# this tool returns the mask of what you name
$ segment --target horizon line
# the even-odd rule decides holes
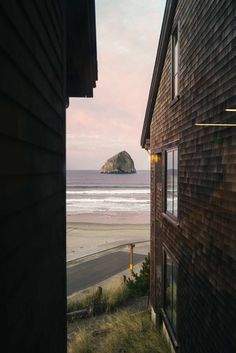
[[[66,168],[66,171],[101,171],[98,169],[74,169]],[[150,169],[136,169],[136,171],[150,171]],[[125,174],[129,174],[130,173],[123,173]],[[130,174],[135,174],[136,173],[132,173]]]

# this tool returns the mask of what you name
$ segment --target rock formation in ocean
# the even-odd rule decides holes
[[[135,168],[134,163],[130,155],[126,151],[122,151],[109,159],[107,161],[102,167],[100,171],[101,173],[114,174],[127,174],[136,173],[136,169]]]

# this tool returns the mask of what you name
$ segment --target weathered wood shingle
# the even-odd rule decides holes
[[[0,3],[0,65],[1,69],[0,90],[1,119],[0,126],[0,196],[1,201],[0,212],[1,291],[3,295],[1,311],[4,322],[3,346],[7,346],[7,352],[14,352],[19,349],[25,352],[66,352],[66,330],[65,313],[66,309],[65,238],[65,85],[64,45],[64,28],[63,1],[44,2],[40,1],[14,1],[10,0]]]
[[[165,245],[179,262],[178,283],[178,307],[177,338],[179,345],[179,352],[184,353],[194,352],[215,353],[234,353],[236,344],[235,333],[231,331],[235,325],[236,303],[235,299],[236,287],[236,151],[236,127],[209,127],[195,126],[194,123],[236,123],[236,114],[232,112],[225,112],[225,108],[236,107],[236,40],[235,23],[236,4],[234,0],[192,1],[179,0],[173,24],[179,22],[179,43],[180,47],[179,70],[179,100],[172,106],[171,101],[171,46],[169,42],[151,123],[151,149],[162,148],[162,171],[164,171],[164,153],[166,146],[171,143],[178,145],[179,153],[179,214],[178,218],[179,228],[163,217],[164,207],[163,199],[164,189],[164,180],[158,182],[156,167],[152,165],[152,193],[157,199],[151,203],[155,206],[155,215],[152,214],[152,237],[151,244],[157,244],[152,259],[152,268],[159,268],[162,263],[160,249]],[[157,289],[157,299],[152,295],[153,306],[158,314],[161,307],[161,273],[155,270],[151,285],[152,291]]]

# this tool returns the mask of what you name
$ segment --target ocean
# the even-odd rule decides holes
[[[67,220],[73,222],[106,223],[149,223],[150,207],[150,171],[139,171],[135,174],[102,174],[98,171],[75,171],[69,170],[67,173],[67,196],[66,200],[67,210]]]

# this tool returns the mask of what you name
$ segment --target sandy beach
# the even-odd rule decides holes
[[[110,225],[116,224],[127,225],[127,224],[131,225],[135,224],[136,225],[146,225],[150,223],[150,212],[131,212],[127,211],[111,212],[103,212],[91,213],[71,214],[67,214],[67,223],[85,223],[108,224],[112,224]]]
[[[129,266],[130,261],[128,244],[135,243],[133,263],[137,272],[143,260],[150,250],[150,204],[149,171],[141,171],[131,175],[111,175],[103,174],[95,171],[67,171],[67,255],[68,295],[99,285],[107,287],[120,280],[122,276],[130,273]]]
[[[95,253],[129,243],[147,241],[150,239],[149,233],[150,234],[149,224],[112,224],[68,222],[67,225],[67,261],[68,261]]]

